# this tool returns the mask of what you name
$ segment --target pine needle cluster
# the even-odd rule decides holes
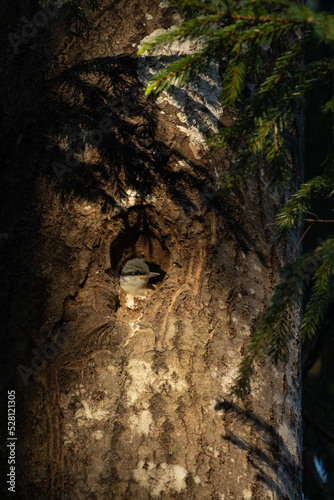
[[[151,79],[145,94],[166,90],[170,87],[186,85],[196,74],[203,72],[213,59],[224,63],[221,97],[221,105],[237,108],[240,117],[234,125],[224,127],[208,137],[208,144],[218,148],[229,146],[237,154],[223,180],[227,190],[233,190],[248,179],[260,165],[265,165],[268,178],[273,187],[282,188],[289,184],[291,173],[288,158],[290,135],[304,102],[314,90],[321,88],[323,99],[321,111],[334,139],[334,113],[334,57],[324,57],[310,63],[305,55],[311,47],[324,45],[334,50],[334,15],[323,12],[315,12],[304,5],[286,0],[179,0],[169,2],[170,6],[181,10],[185,16],[185,21],[143,44],[139,51],[152,53],[175,41],[200,40],[199,50],[173,61]],[[305,255],[286,266],[281,273],[281,282],[275,289],[272,299],[250,344],[233,389],[234,394],[241,396],[248,392],[257,357],[265,355],[276,362],[286,358],[294,309],[300,305],[307,289],[310,296],[305,307],[301,330],[301,338],[315,335],[324,315],[329,295],[333,289],[334,239],[330,238]],[[306,221],[311,225],[322,221],[311,211],[317,198],[332,198],[334,191],[334,146],[332,141],[325,162],[319,166],[318,175],[302,184],[277,216],[278,237],[283,240],[289,230]],[[255,91],[249,96],[246,91],[246,84],[251,81]]]
[[[87,36],[88,36],[90,32],[97,29],[89,13],[89,11],[93,12],[101,9],[101,2],[98,0],[87,0],[85,3],[85,7],[82,7],[79,2],[72,0],[65,0],[64,4],[65,15],[75,20],[76,30],[78,31],[82,28],[86,30]],[[47,4],[51,0],[46,0]]]
[[[82,27],[86,29],[87,35],[88,35],[90,31],[96,30],[96,27],[89,14],[86,9],[80,6],[79,3],[72,0],[65,0],[66,15],[74,18],[76,23],[76,29],[78,30]],[[88,10],[93,11],[100,10],[101,8],[100,2],[97,0],[88,0],[87,4]]]
[[[66,10],[66,15],[70,16],[74,18],[76,23],[76,28],[77,30],[82,27],[86,29],[88,33],[96,28],[88,12],[76,2],[73,0],[66,0],[65,4]],[[98,0],[88,0],[88,9],[92,11],[98,10],[101,8],[100,4]]]
[[[241,364],[238,377],[235,382],[232,392],[241,398],[249,390],[250,378],[254,373],[255,362],[259,355],[264,354],[269,356],[276,364],[286,359],[295,310],[302,302],[305,290],[310,290],[310,297],[306,304],[300,331],[302,338],[311,337],[315,335],[325,312],[328,297],[334,287],[334,238],[329,238],[314,249],[282,269],[280,284],[276,286],[270,303],[263,315],[260,325],[248,346],[248,351]]]

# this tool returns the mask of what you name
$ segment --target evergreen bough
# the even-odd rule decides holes
[[[76,27],[77,31],[81,26],[85,28],[88,35],[91,30],[96,30],[96,27],[86,9],[82,8],[79,3],[72,0],[65,0],[66,15],[70,16],[74,18],[76,23]],[[101,8],[100,2],[97,0],[88,0],[87,5],[88,9],[92,11],[100,10]]]

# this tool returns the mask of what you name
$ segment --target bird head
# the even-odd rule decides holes
[[[142,295],[144,291],[148,289],[149,279],[161,275],[158,273],[150,271],[148,266],[144,259],[135,258],[126,262],[126,263],[122,269],[120,277],[120,284],[123,289],[128,293]]]

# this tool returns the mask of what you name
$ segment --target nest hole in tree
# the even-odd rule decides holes
[[[170,264],[170,256],[165,244],[148,228],[132,228],[122,232],[111,244],[110,249],[110,259],[111,269],[115,271],[119,274],[122,268],[127,261],[134,258],[144,259],[149,267],[150,271],[159,273],[159,276],[150,279],[152,284],[157,284],[163,281]]]

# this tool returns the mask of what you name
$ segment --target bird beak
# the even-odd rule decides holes
[[[159,273],[151,272],[148,273],[148,274],[140,276],[141,279],[145,279],[155,277],[160,275]]]

